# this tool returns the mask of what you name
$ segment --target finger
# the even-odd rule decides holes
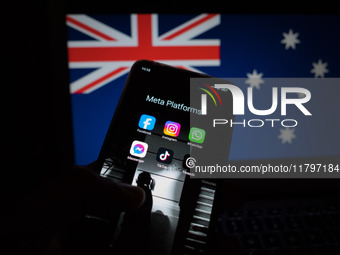
[[[97,173],[100,173],[101,167],[102,169],[102,164],[96,160],[97,161],[94,161],[86,166],[91,169]]]
[[[92,202],[94,202],[99,209],[107,210],[111,209],[116,210],[132,210],[136,209],[142,205],[145,198],[145,194],[144,190],[138,187],[127,184],[114,182],[112,179],[102,177],[98,174],[94,172],[88,167],[76,167],[75,170],[76,174],[75,175],[79,177],[76,181],[88,195],[92,198]]]

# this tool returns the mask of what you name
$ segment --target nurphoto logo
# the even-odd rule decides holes
[[[210,88],[210,90],[199,88],[206,93],[201,95],[201,111],[202,115],[207,115],[207,94],[211,97],[216,107],[218,105],[214,96],[215,95],[219,101],[222,107],[222,101],[215,89],[220,89],[226,91],[230,91],[233,99],[233,115],[245,115],[245,96],[240,88],[232,84],[215,84],[212,86],[205,85]],[[311,94],[309,90],[299,87],[281,87],[281,95],[280,100],[281,116],[287,116],[287,105],[294,105],[306,116],[312,116],[311,112],[303,105],[311,100]],[[264,119],[266,120],[258,119],[251,119],[247,121],[245,119],[240,122],[234,122],[231,118],[230,120],[224,119],[213,119],[213,128],[217,125],[229,123],[231,127],[236,124],[240,124],[244,126],[255,127],[262,127],[266,123],[271,123],[272,128],[278,120],[283,127],[295,127],[299,123],[294,119]],[[272,87],[272,103],[269,109],[257,109],[254,107],[253,92],[253,87],[247,87],[247,106],[249,111],[253,114],[259,116],[267,116],[273,114],[277,109],[279,104],[278,87]],[[288,95],[293,93],[300,96],[297,98],[289,98]]]
[[[305,115],[312,115],[305,107],[303,104],[308,102],[311,98],[311,94],[310,91],[304,88],[294,87],[281,87],[281,115],[284,116],[286,115],[286,107],[288,104],[292,104],[296,106]],[[215,84],[212,88],[221,89],[227,89],[231,92],[233,99],[233,115],[244,115],[244,95],[241,89],[234,85],[230,84]],[[256,109],[253,105],[253,87],[248,87],[247,94],[247,103],[249,111],[256,115],[269,115],[275,112],[277,108],[278,104],[278,88],[273,86],[272,91],[272,106],[268,109],[264,110],[260,110]],[[207,99],[206,94],[201,94],[201,108],[202,115],[207,115]],[[306,96],[299,98],[287,98],[287,93],[299,93]],[[205,90],[213,99],[216,106],[216,101],[213,96],[209,91]],[[221,99],[220,98],[215,90],[213,90],[216,94],[222,105]]]

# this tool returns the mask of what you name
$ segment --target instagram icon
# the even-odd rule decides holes
[[[175,137],[177,137],[179,133],[181,125],[178,123],[170,121],[168,121],[165,123],[164,130],[164,134]]]

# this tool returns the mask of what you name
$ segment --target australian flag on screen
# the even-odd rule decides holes
[[[245,82],[240,87],[245,94],[249,86],[253,87],[257,98],[266,97],[271,90],[265,79],[274,77],[295,78],[299,77],[320,79],[340,77],[340,16],[336,15],[231,15],[217,14],[177,15],[163,14],[99,15],[69,14],[66,18],[68,30],[68,47],[70,78],[70,91],[72,99],[75,156],[77,164],[87,164],[95,160],[98,155],[130,68],[135,61],[141,59],[148,59],[191,70],[206,73],[215,77],[234,77],[245,78]],[[340,84],[326,90],[321,87],[311,89],[312,97],[308,105],[312,112],[319,113],[313,115],[313,121],[289,128],[281,126],[253,128],[235,124],[230,153],[230,160],[306,157],[340,155],[340,102]],[[246,115],[241,118],[252,118]]]

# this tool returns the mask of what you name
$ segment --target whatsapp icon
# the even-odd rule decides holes
[[[203,143],[205,138],[205,130],[203,129],[198,128],[194,127],[193,126],[190,130],[189,135],[189,137],[188,137],[190,141],[198,143]]]

